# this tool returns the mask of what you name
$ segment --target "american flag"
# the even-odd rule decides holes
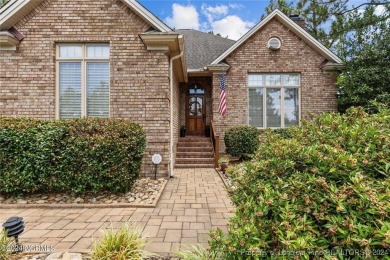
[[[225,73],[223,72],[221,77],[220,92],[220,98],[219,109],[219,113],[223,116],[225,116],[227,112],[226,101],[225,83]]]

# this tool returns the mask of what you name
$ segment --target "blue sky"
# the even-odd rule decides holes
[[[268,0],[264,1],[222,0],[208,1],[210,0],[198,0],[186,1],[178,0],[174,1],[166,0],[138,0],[142,4],[163,21],[173,28],[180,29],[195,29],[203,31],[213,31],[222,35],[234,39],[238,39],[257,23],[264,12],[265,7],[269,4]]]
[[[172,28],[181,29],[194,29],[202,31],[213,31],[231,39],[237,40],[257,23],[259,22],[262,14],[265,14],[265,7],[269,4],[269,0],[253,0],[249,1],[241,0],[216,0],[212,1],[206,0],[137,0],[143,5]],[[363,0],[350,0],[348,6],[356,6],[365,1]]]

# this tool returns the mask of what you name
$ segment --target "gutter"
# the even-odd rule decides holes
[[[169,168],[170,166],[169,175],[170,178],[174,177],[173,172],[173,121],[173,110],[174,112],[173,103],[173,61],[183,56],[184,53],[183,48],[183,40],[182,35],[179,35],[178,38],[179,44],[180,54],[170,58],[170,161]]]

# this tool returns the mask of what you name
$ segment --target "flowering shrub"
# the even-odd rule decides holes
[[[42,120],[22,118],[0,118],[0,193],[13,194],[52,191],[72,191],[78,193],[86,191],[96,192],[101,190],[122,191],[128,190],[133,183],[138,178],[146,143],[145,133],[141,126],[126,120],[93,118],[89,119],[55,120]]]
[[[345,115],[333,114],[324,114],[312,122],[303,122],[302,127],[290,128],[291,138],[281,138],[279,134],[269,131],[264,139],[260,139],[260,146],[254,159],[233,169],[233,180],[236,188],[228,190],[232,200],[237,208],[235,215],[230,221],[228,234],[223,234],[221,230],[212,230],[210,243],[212,250],[226,253],[226,259],[244,259],[250,255],[274,257],[283,255],[299,254],[299,258],[315,258],[315,255],[327,258],[332,255],[342,258],[357,256],[364,258],[390,254],[390,111],[386,108],[380,108],[378,114],[368,115],[360,108],[352,108]]]

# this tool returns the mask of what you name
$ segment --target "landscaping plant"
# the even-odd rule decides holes
[[[226,153],[244,160],[251,159],[257,149],[259,142],[260,131],[256,128],[252,126],[244,125],[239,125],[228,129],[225,133],[224,140],[226,147]]]
[[[213,251],[225,253],[225,259],[242,259],[267,257],[277,259],[304,259],[337,257],[341,259],[354,258],[381,258],[390,256],[390,110],[379,106],[377,114],[369,115],[361,108],[348,109],[344,115],[328,113],[322,115],[313,122],[302,122],[302,127],[295,127],[290,129],[291,138],[281,138],[280,134],[268,131],[265,137],[260,139],[260,146],[253,160],[237,166],[233,170],[233,182],[236,188],[228,190],[236,209],[235,215],[229,222],[228,234],[223,234],[221,230],[212,230],[209,243]]]
[[[129,190],[134,181],[138,178],[146,144],[146,135],[141,126],[128,120],[89,118],[65,120],[42,120],[23,118],[0,118],[0,194],[21,194],[37,192],[53,192],[71,191],[78,193],[89,191],[95,192],[106,190],[117,192]]]
[[[209,250],[203,247],[203,246],[199,244],[197,245],[193,245],[185,246],[179,250],[175,251],[175,256],[180,258],[182,260],[216,260],[221,259],[218,253]]]
[[[14,244],[11,238],[7,237],[7,233],[4,230],[0,231],[0,259],[10,259],[12,254],[12,248]]]
[[[95,243],[92,255],[92,260],[126,260],[130,259],[135,260],[141,260],[145,258],[155,256],[155,254],[149,252],[144,250],[145,245],[147,241],[141,235],[141,230],[134,227],[133,223],[128,222],[117,231],[114,230],[112,226],[106,230],[102,230],[103,234],[103,238],[99,241]]]

